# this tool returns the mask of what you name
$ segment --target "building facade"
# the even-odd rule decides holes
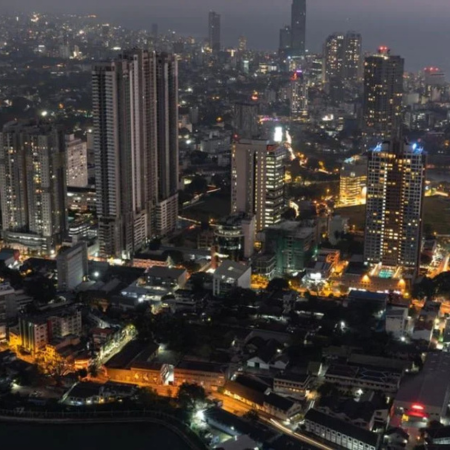
[[[366,200],[367,186],[367,158],[362,156],[355,156],[345,160],[340,171],[340,187],[339,204],[342,206],[353,206],[365,204]]]
[[[370,56],[365,59],[364,70],[364,84],[363,115],[365,132],[369,136],[374,136],[378,138],[388,138],[399,135],[402,119],[403,78],[404,72],[404,60],[399,56],[390,55],[390,50],[386,47],[380,47],[377,54]]]
[[[175,228],[178,212],[177,208],[178,166],[178,78],[177,61],[173,55],[154,53],[136,49],[126,52],[113,61],[96,65],[93,69],[94,144],[96,161],[97,212],[99,219],[99,233],[100,255],[106,257],[129,258],[153,236],[167,234]]]
[[[387,266],[400,266],[417,270],[419,263],[421,244],[424,190],[425,186],[425,171],[426,159],[422,148],[414,144],[410,144],[403,140],[393,139],[379,145],[369,153],[368,160],[365,245],[365,261],[370,264],[381,264]]]
[[[78,187],[82,188],[88,186],[88,176],[87,153],[87,143],[77,138],[73,135],[66,135],[65,139],[66,143],[67,161],[66,174],[67,182],[67,186],[74,187]]]
[[[57,264],[58,282],[58,290],[67,291],[75,289],[78,285],[82,283],[84,278],[88,273],[88,254],[86,242],[81,242],[69,248],[62,249],[56,259]]]
[[[251,139],[257,137],[258,137],[259,131],[258,117],[259,111],[259,104],[255,102],[239,102],[234,104],[234,114],[233,123],[236,134],[241,138]]]
[[[3,131],[0,135],[0,190],[3,230],[3,238],[6,243],[22,247],[26,250],[46,254],[53,253],[66,236],[68,228],[67,222],[66,193],[66,158],[64,134],[57,126],[32,120],[31,122],[12,122],[4,126]]]
[[[232,212],[243,212],[256,216],[256,232],[281,221],[281,216],[285,208],[284,190],[285,186],[284,173],[285,175],[284,160],[287,151],[282,147],[272,144],[264,140],[241,140],[233,144],[232,153]]]

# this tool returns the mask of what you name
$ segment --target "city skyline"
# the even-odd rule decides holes
[[[437,65],[450,72],[450,60],[439,56],[445,54],[445,36],[450,37],[450,31],[445,28],[445,12],[450,10],[450,4],[444,0],[436,0],[429,4],[423,0],[397,0],[394,6],[387,0],[376,2],[364,2],[353,0],[341,0],[338,5],[330,0],[320,0],[316,2],[308,2],[306,47],[310,51],[320,51],[322,43],[330,33],[351,30],[363,33],[363,51],[369,51],[380,45],[387,45],[405,58],[408,70],[418,70],[429,65]],[[234,0],[224,4],[217,1],[193,0],[188,4],[179,0],[153,0],[145,10],[140,8],[138,0],[131,0],[126,9],[121,7],[119,2],[108,2],[107,7],[93,6],[87,1],[77,2],[76,6],[67,1],[43,0],[30,4],[30,0],[19,0],[10,11],[17,10],[24,11],[32,7],[35,11],[50,12],[95,13],[100,15],[100,19],[133,28],[151,28],[151,23],[158,22],[160,30],[172,29],[183,35],[190,34],[199,39],[208,37],[208,14],[211,9],[222,15],[222,39],[225,46],[237,45],[239,34],[247,35],[250,48],[275,50],[278,45],[279,29],[290,22],[291,0],[284,0],[276,5],[267,0],[248,0],[243,5]],[[404,22],[403,9],[408,6],[408,21]]]

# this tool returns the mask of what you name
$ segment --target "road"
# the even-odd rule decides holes
[[[269,423],[273,427],[282,432],[304,443],[306,443],[315,447],[322,450],[335,450],[334,448],[313,439],[300,433],[292,431],[292,430],[273,419],[262,419]]]

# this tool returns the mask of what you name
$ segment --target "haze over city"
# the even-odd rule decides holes
[[[450,14],[450,2],[446,0],[310,0],[308,4],[307,49],[311,51],[321,51],[321,46],[326,36],[334,31],[342,31],[350,29],[363,33],[363,47],[365,51],[370,51],[382,44],[389,45],[394,51],[405,56],[407,70],[417,70],[430,65],[437,65],[445,69],[450,69],[450,59],[448,55],[446,42],[450,39],[450,30],[447,24],[447,18]],[[150,28],[152,23],[158,23],[160,30],[172,29],[181,34],[190,34],[197,38],[207,37],[207,12],[212,9],[222,14],[222,27],[223,41],[225,45],[235,45],[240,34],[247,36],[250,47],[263,50],[276,49],[278,42],[278,29],[288,22],[290,11],[290,0],[256,0],[130,0],[126,2],[119,0],[109,0],[105,2],[92,2],[88,0],[73,2],[69,0],[19,0],[14,3],[14,8],[23,11],[30,9],[45,12],[97,13],[102,19],[133,28]]]

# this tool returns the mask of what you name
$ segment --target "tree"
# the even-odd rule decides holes
[[[317,392],[323,397],[333,397],[338,395],[338,389],[335,385],[331,383],[325,382],[317,389]]]
[[[255,423],[259,421],[259,416],[258,412],[255,409],[251,409],[243,415],[243,418],[254,424]]]
[[[193,409],[200,404],[204,403],[206,400],[206,395],[205,391],[203,387],[197,384],[183,383],[180,387],[178,393],[178,401],[181,407],[187,409]]]
[[[267,289],[268,291],[272,291],[289,290],[289,285],[288,281],[282,278],[273,278],[268,284]]]

